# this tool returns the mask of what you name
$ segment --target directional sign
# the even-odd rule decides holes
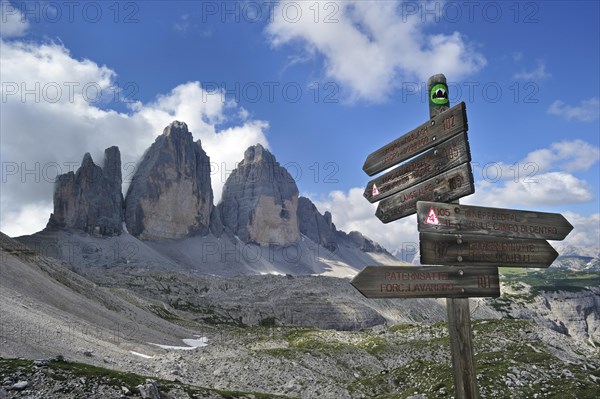
[[[365,188],[364,197],[372,203],[378,201],[391,195],[460,165],[471,160],[470,152],[467,137],[467,133],[463,132],[451,139],[433,148],[414,159],[375,179],[370,181]]]
[[[507,209],[428,202],[419,202],[417,206],[418,226],[420,232],[450,233],[488,235],[495,236],[562,240],[570,233],[573,227],[561,214]],[[439,223],[431,222],[431,216],[435,217]]]
[[[421,263],[431,265],[435,264],[444,265],[472,265],[537,268],[545,268],[551,265],[559,254],[544,240],[471,235],[451,234],[420,233],[420,249]]]
[[[417,201],[451,201],[472,194],[474,191],[473,176],[470,164],[466,163],[451,170],[413,186],[381,201],[377,207],[376,215],[383,223],[387,223],[415,213]]]
[[[461,103],[426,122],[420,126],[370,154],[364,164],[363,170],[370,176],[380,172],[400,162],[408,159],[450,138],[459,133],[467,130],[467,126],[466,107],[464,102]]]
[[[414,266],[369,266],[364,269],[351,281],[352,285],[368,298],[445,298],[482,297],[500,297],[498,269],[494,267],[472,267],[464,268],[448,266],[444,267],[436,266],[432,267]]]

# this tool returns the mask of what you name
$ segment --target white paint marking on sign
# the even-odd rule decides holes
[[[440,222],[437,216],[433,207],[431,207],[428,215],[426,221],[425,219],[424,224],[439,225],[440,225]]]
[[[372,192],[372,196],[374,197],[380,194],[380,193],[377,187],[376,188],[376,184],[373,184]]]

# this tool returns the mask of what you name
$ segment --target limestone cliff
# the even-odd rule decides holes
[[[286,245],[296,242],[300,237],[297,217],[298,197],[298,189],[293,179],[285,168],[281,167],[272,154],[258,144],[249,148],[245,152],[243,160],[227,179],[219,208],[224,226],[229,229],[243,241],[248,243]]]
[[[123,198],[121,188],[122,181],[120,152],[118,147],[111,147],[105,150],[105,156],[103,168],[94,163],[90,154],[86,153],[79,169],[75,172],[69,172],[58,177],[55,184],[54,199],[54,210],[50,217],[47,228],[52,229],[77,229],[94,235],[107,236],[120,235],[122,231],[123,211]]]
[[[194,142],[186,123],[175,121],[165,128],[163,132],[146,152],[139,164],[127,193],[125,204],[125,220],[129,233],[141,239],[176,239],[198,234],[204,235],[209,232],[210,219],[213,208],[213,196],[210,177],[210,160],[202,148],[199,140]]]

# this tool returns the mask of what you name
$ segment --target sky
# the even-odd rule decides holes
[[[217,203],[224,183],[247,147],[259,143],[266,146],[293,176],[302,195],[311,198],[321,212],[331,211],[335,225],[345,231],[358,230],[393,251],[418,243],[416,218],[412,216],[384,225],[375,216],[375,206],[361,196],[369,177],[361,169],[368,154],[428,120],[427,77],[442,72],[448,79],[451,105],[466,102],[476,193],[460,201],[466,204],[562,213],[575,227],[565,243],[600,251],[600,7],[597,1],[462,2],[458,1],[407,2],[403,1],[107,1],[55,2],[1,0],[0,71],[0,154],[2,167],[0,230],[14,237],[42,230],[52,210],[53,183],[57,175],[77,168],[85,152],[90,152],[96,163],[101,163],[104,149],[115,144],[121,148],[125,191],[140,157],[170,121],[183,120],[211,158],[213,191]]]

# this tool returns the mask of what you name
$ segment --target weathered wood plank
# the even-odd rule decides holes
[[[466,106],[464,102],[461,103],[427,121],[415,129],[393,141],[372,153],[368,156],[363,166],[363,170],[370,176],[380,172],[398,163],[408,159],[446,140],[463,131],[467,131],[468,127],[466,115]]]
[[[364,269],[351,281],[352,285],[368,298],[436,298],[497,297],[500,295],[498,268],[492,267],[470,267],[466,268],[447,266],[369,266]]]
[[[454,376],[454,382],[457,399],[476,399],[478,396],[478,391],[476,379],[474,353],[470,315],[469,300],[466,298],[447,298],[446,302],[447,304],[448,324]]]
[[[448,204],[432,202],[419,202],[417,206],[418,226],[420,232],[471,234],[510,237],[562,240],[572,231],[573,227],[561,214],[474,206]]]
[[[420,248],[421,264],[433,265],[437,264],[450,265],[462,265],[466,266],[473,265],[513,267],[545,268],[551,265],[559,254],[544,240],[471,235],[453,234],[420,233]]]
[[[369,182],[366,187],[363,195],[368,201],[372,203],[388,197],[397,192],[408,188],[412,186],[458,166],[471,160],[470,150],[468,144],[467,133],[463,132],[426,152],[414,159],[397,167],[391,171]]]
[[[474,190],[473,176],[470,164],[466,163],[457,167],[397,193],[379,202],[376,215],[384,224],[412,214],[416,213],[416,203],[419,201],[437,201],[441,202],[450,201],[472,194]]]

